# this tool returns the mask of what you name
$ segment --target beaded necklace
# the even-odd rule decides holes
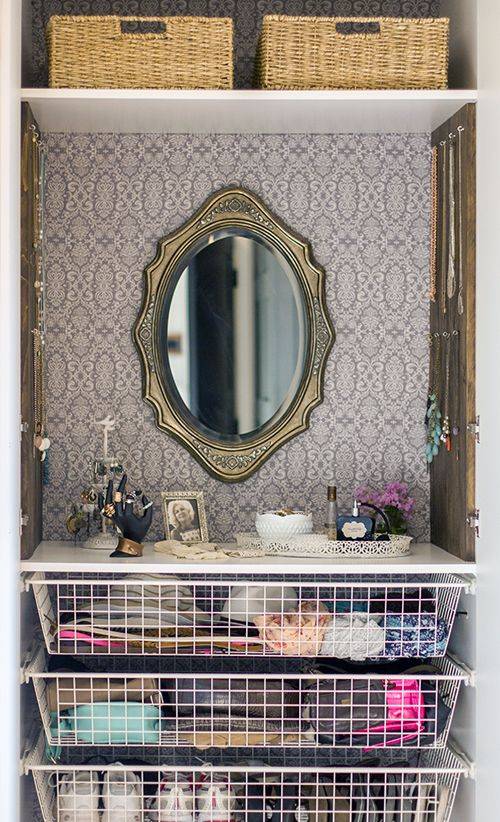
[[[427,439],[425,449],[427,463],[430,464],[438,453],[441,442],[442,427],[441,424],[441,411],[439,406],[438,389],[438,381],[439,367],[441,355],[441,343],[440,334],[437,332],[429,336],[430,351],[429,364],[429,390],[426,415]]]

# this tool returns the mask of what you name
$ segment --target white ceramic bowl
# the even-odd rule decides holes
[[[312,514],[300,512],[289,514],[282,516],[273,512],[265,512],[267,513],[257,514],[255,524],[257,532],[262,539],[270,540],[275,539],[287,539],[300,534],[307,534],[312,533],[313,526],[312,519]]]

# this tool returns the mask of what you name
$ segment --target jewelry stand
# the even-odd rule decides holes
[[[115,421],[110,415],[96,424],[103,427],[103,457],[94,461],[94,476],[93,489],[97,496],[104,493],[110,478],[112,474],[111,467],[117,464],[117,459],[108,456],[108,434],[115,429]],[[83,544],[83,548],[91,550],[95,550],[111,552],[116,549],[118,541],[118,536],[114,530],[108,531],[108,521],[105,517],[101,515],[101,528],[100,532],[87,539]],[[98,466],[102,466],[102,470],[98,471]]]

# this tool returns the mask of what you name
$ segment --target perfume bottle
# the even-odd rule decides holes
[[[327,485],[327,499],[325,523],[325,531],[329,539],[337,539],[337,520],[338,516],[337,495],[337,490],[335,485]]]
[[[375,524],[375,520],[369,516],[363,516],[359,514],[359,508],[357,500],[355,498],[351,515],[340,515],[337,519],[337,539],[344,541],[353,540],[351,541],[369,540],[373,539]]]

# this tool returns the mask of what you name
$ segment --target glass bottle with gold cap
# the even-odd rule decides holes
[[[326,508],[325,531],[329,539],[337,540],[337,518],[338,514],[337,497],[337,489],[335,485],[327,485],[327,504]]]

